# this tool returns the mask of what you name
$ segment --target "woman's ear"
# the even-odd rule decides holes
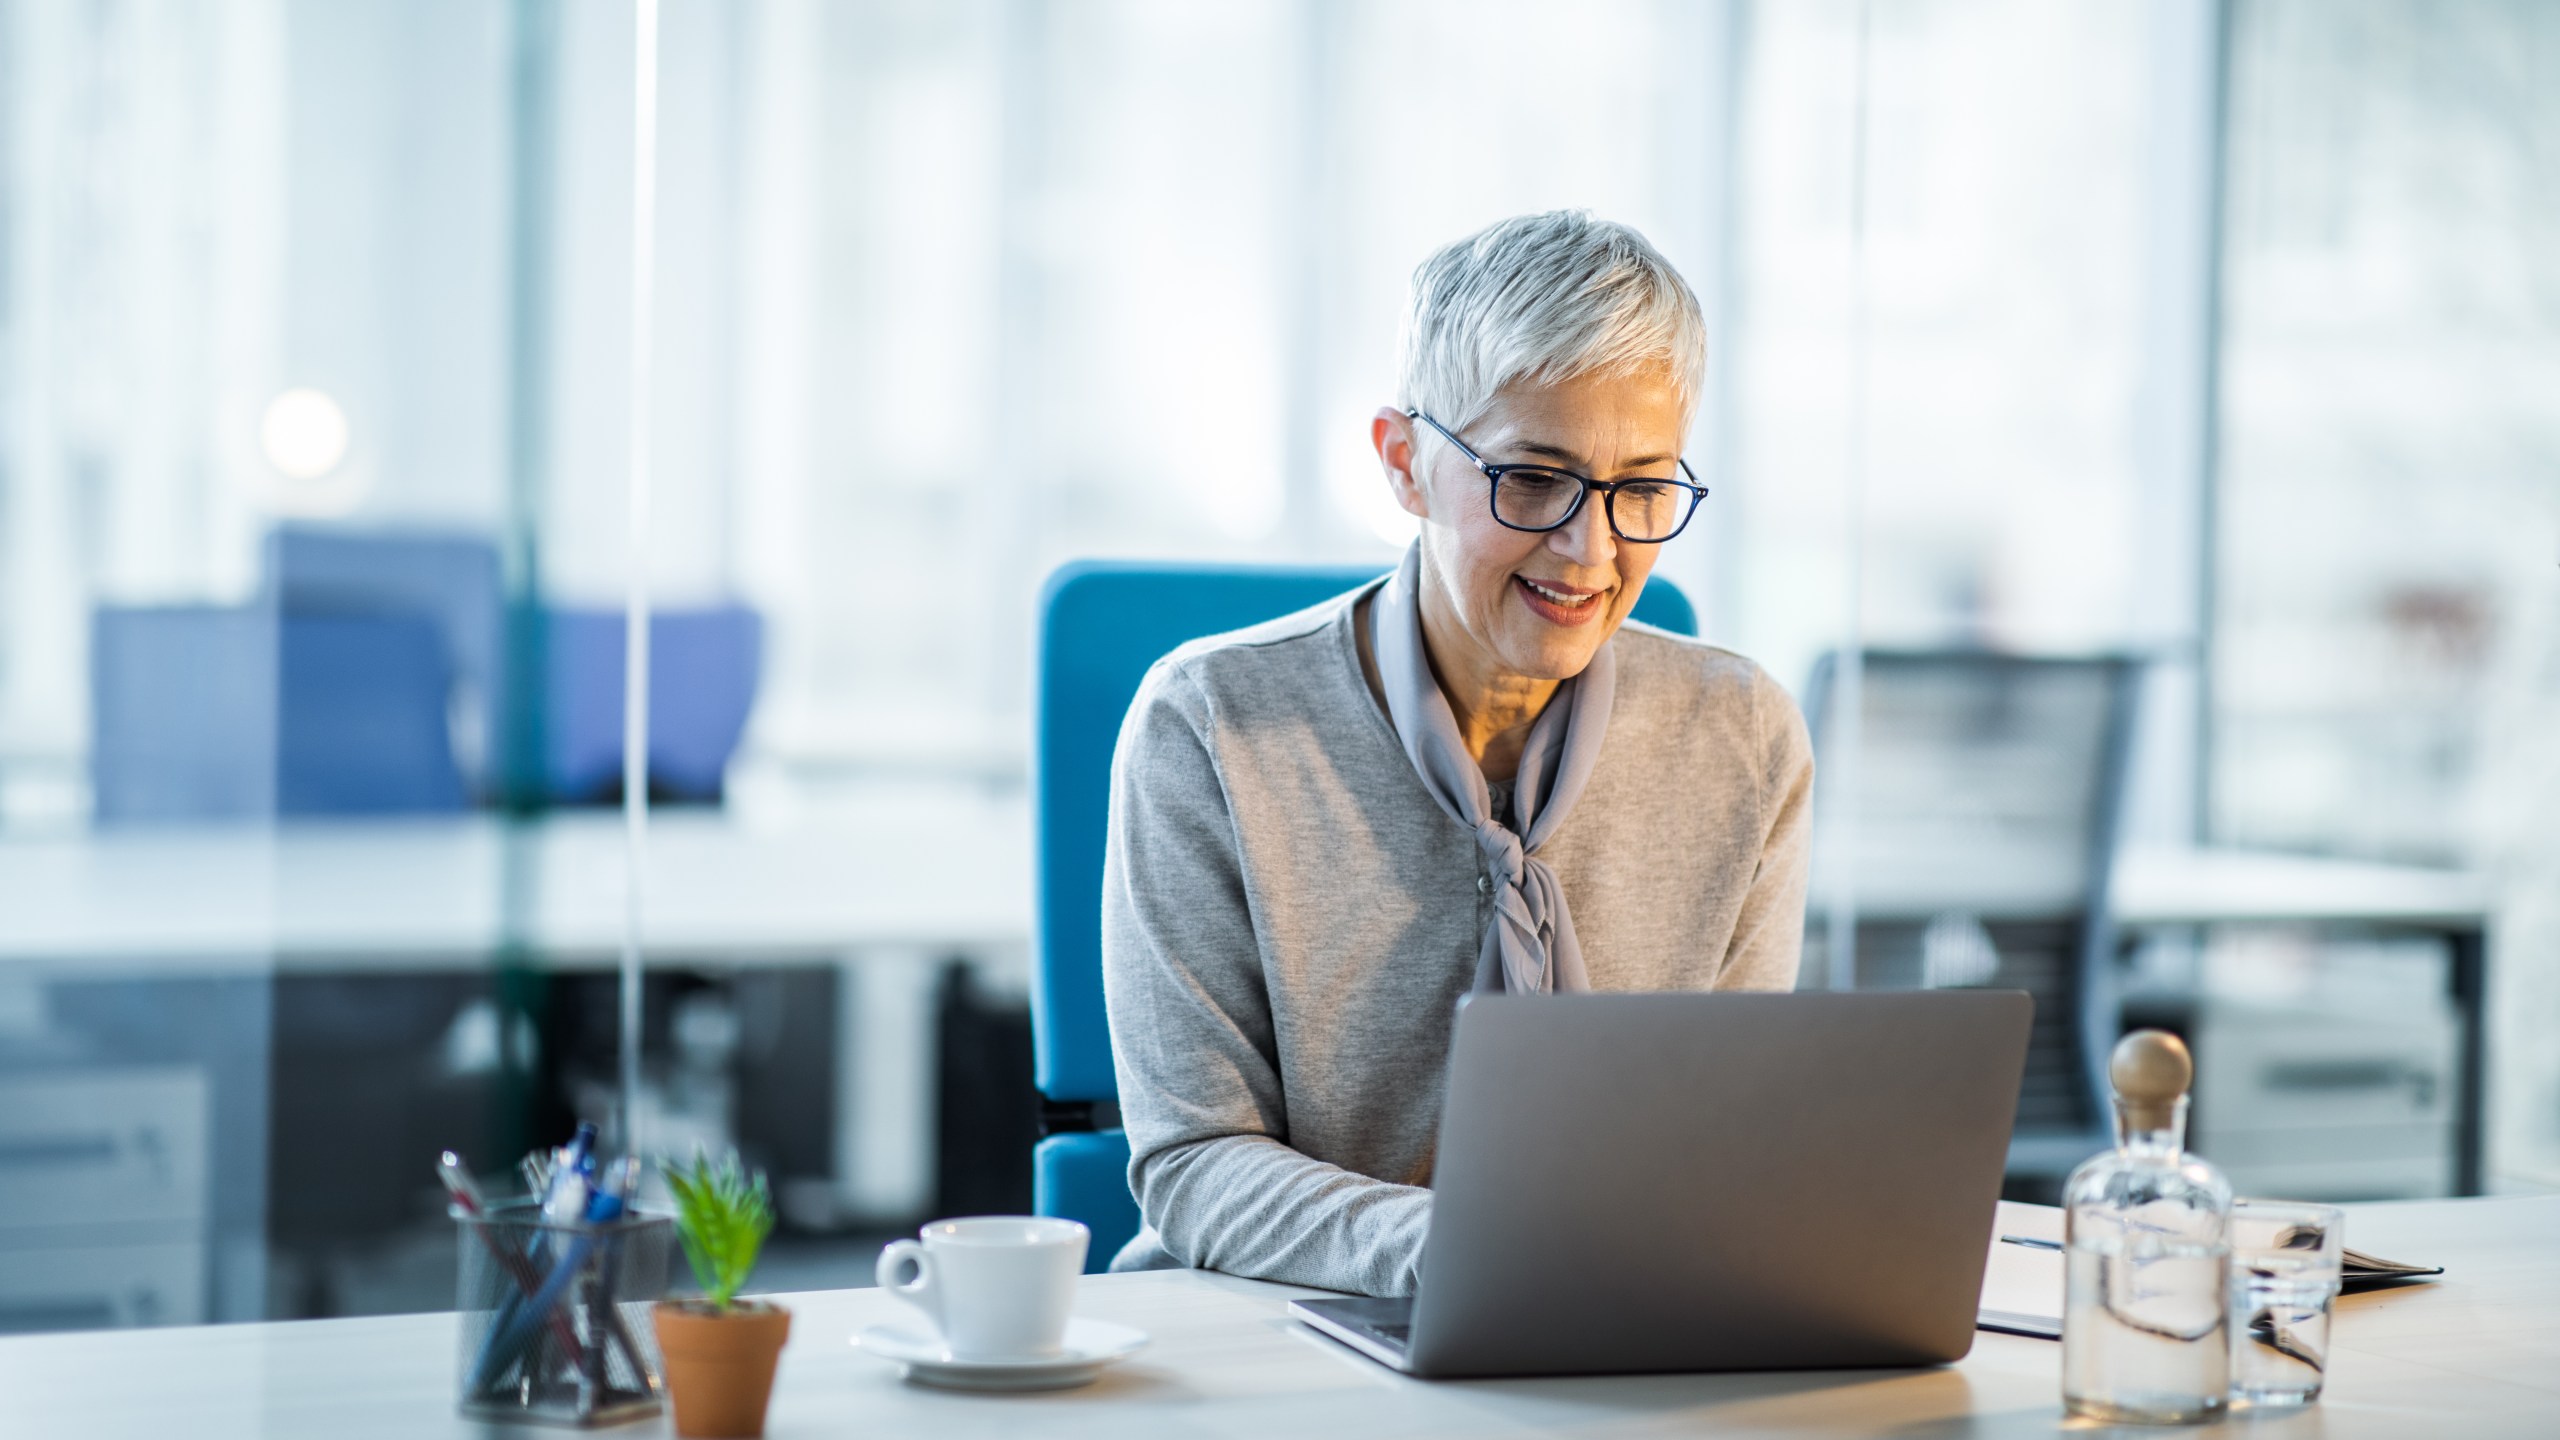
[[[1419,462],[1418,447],[1411,420],[1400,410],[1389,407],[1377,411],[1372,422],[1372,439],[1392,494],[1400,508],[1419,518],[1429,519],[1428,497],[1417,468]]]

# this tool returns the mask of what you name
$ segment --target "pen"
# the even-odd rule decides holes
[[[2060,1242],[2040,1238],[2012,1235],[2003,1235],[1999,1237],[2001,1243],[2012,1244],[2027,1248],[2058,1252],[2063,1251],[2066,1247]]]
[[[619,1273],[618,1253],[622,1240],[617,1236],[607,1236],[603,1243],[603,1256],[600,1267],[605,1282],[594,1298],[590,1318],[590,1330],[605,1336],[610,1344],[623,1350],[630,1370],[646,1388],[653,1389],[650,1367],[644,1362],[644,1353],[623,1318],[612,1288],[612,1278]],[[642,1166],[638,1157],[626,1157],[609,1171],[604,1183],[606,1192],[619,1199],[623,1216],[630,1216],[637,1197]],[[597,1385],[605,1384],[601,1352],[595,1356]]]
[[[498,1267],[519,1287],[492,1323],[501,1325],[510,1320],[524,1297],[539,1288],[541,1278],[528,1259],[504,1244],[496,1234],[485,1226],[474,1226],[482,1244]],[[477,1219],[485,1213],[484,1197],[468,1168],[456,1153],[447,1149],[441,1155],[437,1171],[460,1213]],[[555,1313],[550,1318],[555,1339],[574,1348],[578,1339],[566,1315]]]
[[[561,1223],[572,1223],[583,1215],[591,1198],[592,1188],[588,1180],[594,1165],[592,1150],[597,1131],[592,1122],[581,1121],[569,1143],[556,1154],[549,1176],[549,1186],[541,1197],[541,1207],[546,1219]]]
[[[591,1231],[572,1238],[535,1293],[506,1325],[494,1326],[473,1369],[472,1389],[484,1389],[529,1338],[532,1319],[550,1310],[582,1268],[598,1242]],[[602,1226],[623,1217],[623,1200],[609,1189],[595,1192],[582,1219],[590,1226]]]
[[[498,1307],[472,1370],[474,1389],[492,1383],[527,1340],[526,1325],[558,1298],[550,1280],[558,1276],[566,1238],[553,1234],[553,1266],[543,1266],[546,1226],[574,1225],[584,1217],[595,1197],[587,1179],[597,1132],[592,1122],[580,1121],[571,1139],[555,1151],[532,1151],[520,1167],[532,1188],[538,1222],[517,1267],[509,1267],[521,1287]],[[553,1316],[562,1323],[569,1354],[579,1353],[574,1328],[565,1326],[565,1316]]]

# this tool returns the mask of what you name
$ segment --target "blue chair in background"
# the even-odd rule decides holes
[[[464,810],[469,799],[452,747],[447,716],[453,680],[443,641],[430,618],[401,614],[301,614],[256,607],[102,607],[93,615],[91,680],[94,813],[102,823],[232,820],[279,816],[447,813]]]
[[[266,536],[260,596],[249,606],[100,607],[93,617],[92,703],[94,811],[102,822],[237,820],[275,816],[446,813],[464,809],[485,780],[485,758],[504,712],[500,560],[494,544],[471,534],[283,526]]]
[[[286,615],[394,615],[420,617],[432,624],[452,686],[450,710],[457,718],[454,753],[468,791],[487,798],[499,792],[497,760],[511,701],[505,650],[506,602],[500,553],[494,541],[479,534],[398,528],[370,530],[287,524],[268,533],[263,574],[266,596]]]
[[[1078,1220],[1093,1231],[1087,1270],[1100,1271],[1139,1228],[1140,1215],[1127,1183],[1128,1143],[1118,1124],[1116,1080],[1102,989],[1099,917],[1112,755],[1124,715],[1152,662],[1189,640],[1269,620],[1322,601],[1378,576],[1378,567],[1278,567],[1076,562],[1056,570],[1043,592],[1037,654],[1034,791],[1036,856],[1032,1017],[1043,1135],[1034,1152],[1034,1211]],[[1633,614],[1646,623],[1681,634],[1696,633],[1695,611],[1673,584],[1657,577],[1649,582]]]
[[[610,802],[621,789],[624,626],[619,610],[545,609],[533,647],[541,684],[509,686],[508,606],[497,546],[474,534],[293,526],[269,534],[260,597],[250,606],[100,607],[93,616],[91,684],[93,811],[103,823],[454,812],[505,794],[497,752],[510,724],[530,723],[542,743],[539,777],[526,776],[522,793],[553,805]],[[733,605],[657,612],[652,621],[650,789],[664,801],[716,803],[749,719],[761,670],[764,627],[754,610]]]
[[[275,679],[277,637],[274,616],[252,609],[206,606],[99,606],[91,616],[89,680],[92,811],[101,825],[257,818],[275,813],[278,707]]]
[[[365,815],[458,813],[470,801],[453,747],[448,711],[454,680],[443,639],[432,619],[412,614],[287,615],[279,620],[279,728],[277,734],[277,813],[284,815]]]
[[[472,788],[484,796],[497,794],[495,755],[516,698],[508,691],[507,611],[499,549],[485,536],[408,530],[361,531],[290,525],[270,534],[266,557],[268,590],[286,614],[397,613],[426,617],[441,639],[460,708],[472,724],[459,755]],[[662,609],[652,615],[649,776],[653,794],[676,803],[713,803],[721,799],[726,768],[742,739],[760,677],[763,631],[758,613],[741,605]],[[543,757],[538,794],[549,803],[574,805],[613,799],[621,789],[624,628],[620,610],[552,606],[542,611],[539,668],[545,680],[536,715]]]
[[[763,627],[758,613],[742,606],[656,611],[650,618],[649,735],[648,778],[653,797],[673,803],[716,803],[722,799],[726,767],[742,741],[761,672]],[[597,803],[620,794],[623,759],[623,700],[626,627],[620,610],[556,609],[547,615],[546,790],[559,804]]]

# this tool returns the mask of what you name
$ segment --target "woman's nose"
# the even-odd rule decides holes
[[[1614,559],[1617,541],[1607,522],[1604,497],[1592,492],[1570,521],[1550,534],[1550,544],[1561,555],[1577,564],[1589,567],[1604,566]]]

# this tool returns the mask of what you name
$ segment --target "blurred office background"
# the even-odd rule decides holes
[[[1685,270],[1712,312],[1715,377],[1691,445],[1714,498],[1662,561],[1716,641],[1759,658],[1817,713],[1825,776],[1804,984],[2031,984],[2050,1020],[2021,1110],[2020,1195],[2093,1144],[2085,1065],[2098,1032],[2135,1018],[2184,1028],[2200,1051],[2196,1142],[2253,1189],[2342,1198],[2560,1186],[2560,363],[2560,9],[2530,0],[1609,0],[1605,1],[665,0],[655,160],[651,798],[644,1132],[667,1151],[736,1142],[777,1177],[787,1225],[764,1284],[860,1284],[878,1236],[932,1215],[1029,1203],[1030,670],[1042,576],[1079,555],[1390,563],[1407,535],[1367,453],[1407,273],[1433,247],[1510,213],[1573,205],[1639,225]],[[491,1176],[614,1098],[635,48],[627,0],[0,0],[0,1329],[429,1309],[450,1303],[452,1251],[431,1160],[450,1146]]]

